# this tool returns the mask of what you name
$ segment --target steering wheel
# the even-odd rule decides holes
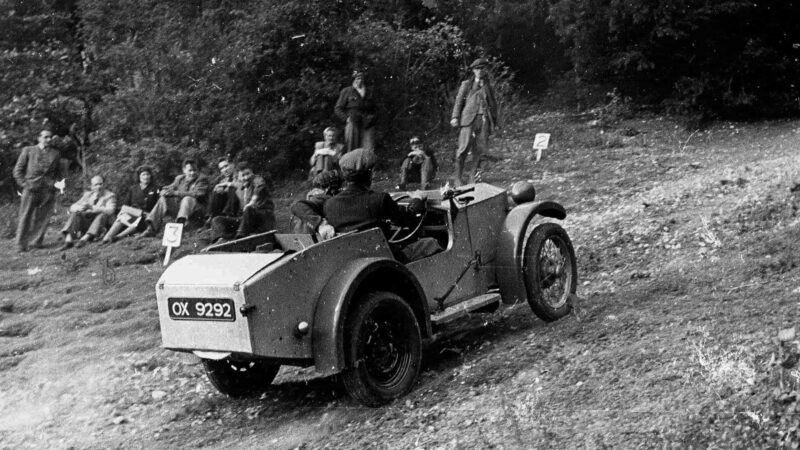
[[[392,245],[402,245],[414,238],[420,231],[427,215],[427,207],[421,214],[418,221],[414,227],[407,227],[399,226],[388,240],[388,243]],[[404,230],[406,234],[403,235]]]

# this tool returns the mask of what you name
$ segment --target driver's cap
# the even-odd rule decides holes
[[[372,170],[377,162],[377,155],[370,149],[359,148],[347,153],[340,158],[339,165],[342,170],[346,172],[354,172],[366,170]]]

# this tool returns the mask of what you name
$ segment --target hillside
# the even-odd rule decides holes
[[[50,228],[51,248],[17,256],[10,240],[0,242],[4,262],[0,276],[0,448],[173,448],[180,446],[235,448],[559,448],[771,447],[798,441],[800,377],[794,376],[798,343],[788,330],[797,323],[800,287],[799,217],[791,188],[800,177],[800,160],[795,156],[800,122],[720,123],[693,133],[667,118],[651,117],[598,129],[559,113],[530,116],[509,126],[494,142],[496,160],[489,163],[482,180],[503,186],[520,179],[534,179],[540,199],[560,200],[570,213],[564,224],[577,248],[580,302],[574,315],[546,325],[524,305],[461,323],[426,350],[422,378],[410,395],[382,409],[364,409],[347,397],[334,379],[316,377],[311,370],[283,369],[272,388],[259,398],[233,400],[218,394],[206,380],[196,357],[162,351],[153,288],[161,271],[159,242],[128,240],[103,248],[92,246],[59,254],[55,249],[56,225]],[[538,163],[530,150],[535,132],[552,132],[552,147]],[[285,210],[297,188],[280,190],[277,205]],[[395,183],[385,175],[377,185],[384,189]],[[178,255],[194,250],[191,239]],[[446,162],[449,150],[441,149],[439,159]]]

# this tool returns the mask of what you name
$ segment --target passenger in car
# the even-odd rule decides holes
[[[304,200],[296,201],[291,207],[292,216],[290,220],[291,229],[293,233],[308,234],[317,234],[322,241],[331,238],[336,233],[323,217],[323,206],[326,200],[337,194],[341,190],[342,179],[338,171],[324,171],[314,177],[312,183],[313,189],[309,192]]]

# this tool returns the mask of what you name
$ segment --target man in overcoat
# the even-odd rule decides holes
[[[365,84],[365,74],[363,70],[358,69],[353,72],[353,84],[342,89],[334,109],[335,115],[345,122],[344,138],[345,142],[344,152],[348,152],[358,148],[363,148],[373,150],[375,146],[375,129],[376,109],[371,88]]]

